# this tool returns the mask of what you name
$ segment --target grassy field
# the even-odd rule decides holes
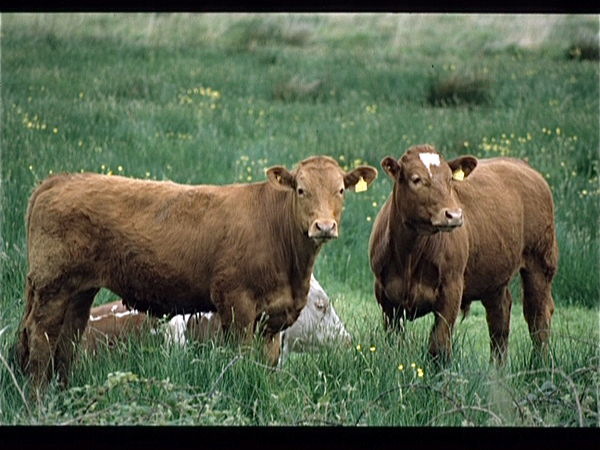
[[[27,379],[0,363],[0,424],[146,424],[305,425],[596,426],[600,425],[599,324],[599,118],[598,16],[357,15],[167,15],[1,15],[2,114],[1,125],[0,356],[5,360],[24,310],[23,289],[27,270],[24,214],[32,188],[51,173],[85,171],[197,184],[262,181],[265,167],[281,163],[288,167],[311,154],[327,154],[348,168],[365,162],[376,167],[385,155],[400,157],[411,144],[431,143],[448,159],[467,152],[482,158],[503,155],[525,158],[545,176],[554,194],[560,262],[553,289],[556,305],[549,365],[535,361],[522,310],[518,279],[511,286],[514,300],[507,367],[491,369],[485,311],[478,302],[454,331],[454,361],[443,370],[428,362],[427,342],[432,316],[410,323],[404,335],[384,332],[367,255],[368,241],[374,219],[393,186],[383,173],[367,192],[347,195],[338,240],[323,247],[314,271],[353,338],[353,347],[292,356],[277,373],[263,365],[256,346],[245,350],[209,344],[169,349],[158,335],[143,336],[96,355],[79,354],[68,389],[60,391],[53,382],[43,402],[31,405],[20,393],[27,390]],[[109,291],[100,292],[96,304],[115,299]]]

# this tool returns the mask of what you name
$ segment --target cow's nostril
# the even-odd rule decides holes
[[[447,219],[453,219],[454,217],[454,215],[448,210],[446,210],[445,215]]]

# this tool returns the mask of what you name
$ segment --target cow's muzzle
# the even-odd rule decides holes
[[[315,220],[311,225],[309,229],[308,236],[312,239],[318,244],[320,244],[334,238],[338,238],[338,228],[336,220]]]
[[[432,220],[432,226],[441,231],[451,231],[456,228],[462,226],[463,222],[462,210],[460,208],[454,209],[445,208],[441,211],[439,215],[436,219]]]

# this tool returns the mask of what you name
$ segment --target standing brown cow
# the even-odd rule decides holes
[[[447,163],[431,146],[412,146],[399,160],[387,156],[381,163],[383,169],[394,182],[393,190],[376,219],[370,241],[370,261],[375,277],[375,294],[383,310],[385,325],[396,325],[403,316],[411,320],[431,312],[435,313],[435,322],[430,337],[429,353],[433,356],[451,357],[451,333],[460,309],[466,313],[472,300],[481,300],[485,308],[491,341],[491,357],[501,363],[506,354],[512,301],[508,285],[518,270],[522,277],[524,313],[533,343],[546,354],[554,305],[551,293],[551,283],[557,267],[557,246],[555,236],[552,193],[542,176],[522,161],[506,158],[479,160],[471,156],[463,156]]]
[[[129,307],[155,315],[215,311],[219,314],[224,331],[232,329],[235,335],[248,337],[264,314],[268,358],[274,365],[279,354],[277,332],[293,324],[307,300],[313,263],[324,242],[337,237],[344,193],[362,179],[370,184],[377,176],[376,169],[363,165],[346,174],[331,157],[313,157],[302,161],[291,173],[279,165],[267,170],[268,181],[253,184],[220,186],[193,186],[93,174],[75,174],[54,176],[43,182],[31,196],[27,214],[29,272],[26,285],[26,310],[21,325],[16,350],[24,368],[31,376],[33,386],[43,389],[51,375],[52,360],[62,385],[66,384],[73,348],[72,342],[85,329],[94,297],[102,286],[120,296]]]

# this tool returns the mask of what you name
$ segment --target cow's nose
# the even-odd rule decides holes
[[[321,240],[325,240],[338,237],[338,231],[337,222],[334,220],[317,220],[311,225],[309,232],[309,237],[314,239]]]
[[[451,209],[447,209],[444,211],[444,215],[446,220],[447,226],[453,227],[457,227],[462,225],[462,210],[460,209],[450,210]]]

